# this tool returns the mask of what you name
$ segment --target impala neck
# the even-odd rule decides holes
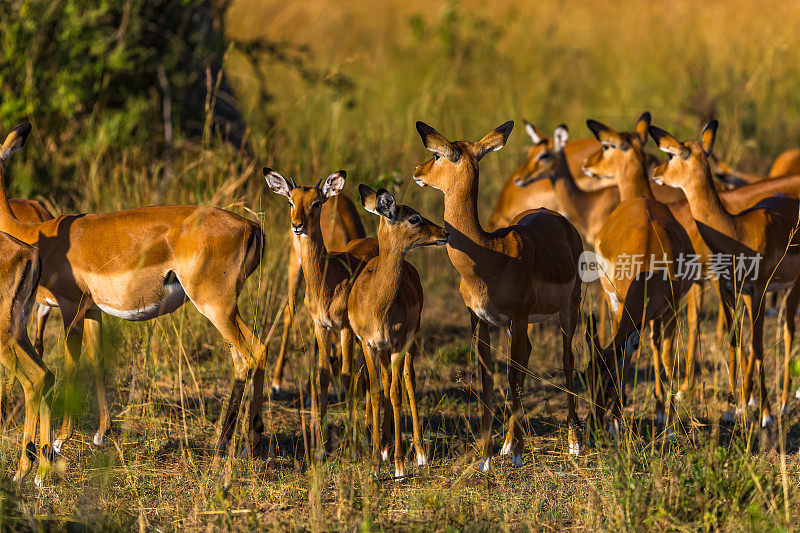
[[[720,233],[737,239],[740,232],[735,216],[729,213],[722,203],[710,175],[696,170],[695,174],[685,181],[683,189],[687,199],[692,216],[698,222],[715,230]]]
[[[397,298],[401,285],[405,250],[400,249],[390,246],[384,241],[378,238],[379,253],[377,259],[377,265],[373,274],[371,292],[371,303],[378,317],[383,319]]]
[[[459,176],[455,179],[461,180],[468,185],[445,194],[444,203],[444,216],[445,228],[451,235],[447,250],[460,249],[465,245],[474,244],[483,245],[487,243],[490,237],[483,229],[479,220],[477,207],[478,185],[478,171],[477,166],[469,170],[464,174],[473,174]]]
[[[13,213],[9,204],[5,188],[5,174],[2,163],[0,166],[0,230],[10,234],[15,237],[25,242],[31,243],[35,241],[37,237],[34,237],[32,241],[30,237],[32,225],[25,224],[19,221]]]
[[[306,290],[316,295],[324,285],[328,259],[327,252],[323,239],[319,219],[313,224],[309,224],[308,232],[307,236],[301,236],[300,241],[301,261],[303,272],[306,282]]]
[[[629,199],[642,197],[650,199],[654,199],[652,191],[647,177],[645,165],[643,157],[639,157],[625,163],[620,167],[620,171],[617,176],[617,185],[620,192],[620,201],[624,201]]]
[[[559,159],[558,166],[550,176],[550,181],[556,194],[557,200],[570,219],[581,220],[585,217],[587,213],[583,212],[582,207],[578,201],[587,193],[578,187],[569,169],[565,155],[563,151],[558,154]]]

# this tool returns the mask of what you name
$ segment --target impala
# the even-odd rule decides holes
[[[709,155],[715,167],[713,174],[715,178],[724,182],[732,186],[738,186],[750,183],[755,183],[767,179],[800,174],[800,149],[792,149],[783,152],[776,157],[767,176],[737,171],[725,163],[717,159],[713,153]]]
[[[327,249],[333,252],[343,250],[349,242],[366,236],[363,225],[353,202],[347,196],[337,196],[330,202],[323,204],[320,216],[321,228],[324,244]],[[292,234],[292,245],[290,251],[288,266],[288,292],[287,303],[284,313],[284,322],[280,348],[272,379],[271,390],[279,393],[281,386],[285,363],[285,357],[289,342],[289,336],[295,312],[296,302],[303,276],[300,248],[301,244],[300,236]]]
[[[794,317],[800,293],[800,237],[796,234],[798,226],[798,199],[783,195],[769,197],[736,214],[732,214],[723,203],[714,187],[707,158],[712,151],[718,125],[715,119],[703,127],[702,142],[689,141],[682,143],[663,130],[650,126],[650,132],[660,149],[670,155],[668,160],[655,170],[653,179],[670,186],[682,188],[687,197],[689,207],[703,239],[712,251],[736,258],[726,269],[720,283],[720,287],[728,328],[732,328],[729,367],[729,400],[733,403],[736,378],[736,354],[740,353],[743,376],[741,400],[746,402],[750,397],[754,367],[758,366],[761,402],[761,425],[764,429],[773,423],[766,387],[763,360],[763,298],[767,290],[788,288],[785,333],[784,386],[781,400],[783,411],[787,406],[789,381],[788,365],[794,332]],[[747,362],[741,355],[739,324],[731,314],[739,297],[743,300],[751,322],[751,350]],[[758,260],[757,272],[742,271],[742,264],[748,258]],[[733,416],[729,410],[725,417]]]
[[[38,454],[39,464],[34,482],[39,487],[49,471],[53,452],[51,438],[49,394],[54,382],[53,374],[47,369],[40,355],[34,350],[27,333],[27,319],[35,299],[37,288],[42,271],[40,258],[35,248],[5,233],[0,232],[0,277],[3,281],[0,291],[0,362],[8,371],[11,377],[18,378],[24,391],[25,405],[21,457],[13,480],[21,482],[30,470]],[[22,147],[25,135],[12,132],[0,148],[0,183],[3,178],[3,166],[11,154]],[[37,421],[40,429],[40,444],[38,451],[34,443]],[[2,203],[8,205],[3,196]]]
[[[80,354],[84,328],[88,339],[87,354],[95,373],[100,415],[100,426],[92,442],[101,446],[111,423],[99,361],[101,346],[101,318],[103,313],[134,321],[151,319],[176,311],[188,298],[207,317],[230,345],[235,377],[217,449],[225,448],[234,431],[247,374],[253,373],[253,393],[250,405],[250,440],[254,448],[260,441],[263,424],[261,416],[266,348],[241,320],[236,302],[246,279],[259,266],[264,236],[257,224],[222,209],[198,206],[149,207],[105,214],[68,215],[37,223],[23,223],[15,217],[6,198],[4,186],[0,185],[0,229],[38,248],[42,264],[41,285],[51,293],[61,312],[66,335],[65,380],[68,398],[75,389],[76,367]],[[61,432],[52,446],[57,453],[73,432],[72,407],[66,402]],[[11,131],[3,146],[21,148],[31,130],[30,124],[22,124]]]
[[[615,384],[624,395],[625,377],[632,345],[631,336],[652,320],[652,330],[660,333],[663,324],[663,338],[655,334],[653,354],[657,423],[669,426],[672,415],[673,376],[672,353],[680,301],[692,285],[692,279],[678,271],[678,262],[694,253],[691,241],[686,231],[665,205],[655,200],[649,185],[643,148],[646,143],[650,116],[646,113],[638,120],[636,132],[619,133],[596,121],[590,120],[586,123],[603,146],[603,150],[585,163],[584,167],[593,175],[613,175],[620,190],[621,202],[608,217],[595,242],[595,250],[605,264],[606,274],[599,276],[611,309],[616,332],[610,346],[601,352],[600,360],[606,372],[621,379]],[[661,378],[662,365],[668,377],[668,391],[665,395]],[[631,269],[631,258],[641,258],[639,266]],[[598,401],[601,422],[605,402]],[[618,402],[614,402],[614,413],[618,416]],[[594,397],[604,392],[595,387]],[[665,406],[669,407],[669,416],[665,416]]]
[[[416,380],[414,361],[418,347],[415,338],[419,330],[423,299],[423,291],[419,276],[415,268],[405,260],[406,253],[414,247],[447,244],[448,235],[443,228],[424,218],[412,208],[397,204],[393,196],[383,188],[375,191],[363,184],[358,187],[365,210],[380,216],[378,239],[379,254],[369,262],[356,279],[350,292],[348,303],[348,312],[351,325],[363,348],[370,382],[372,425],[372,448],[373,470],[376,477],[380,471],[378,459],[380,428],[379,373],[383,382],[384,406],[383,435],[388,435],[390,428],[386,398],[390,398],[393,413],[395,445],[394,454],[396,480],[404,476],[404,453],[402,441],[401,413],[402,393],[401,378],[405,383],[412,415],[414,447],[419,467],[426,464],[416,400]],[[388,449],[384,449],[382,455],[388,458]]]
[[[579,318],[581,287],[578,271],[578,260],[583,248],[579,233],[563,216],[546,208],[520,213],[512,226],[487,233],[480,224],[477,211],[479,174],[478,163],[488,153],[503,148],[513,128],[513,122],[508,121],[475,143],[466,141],[451,142],[425,123],[417,122],[416,126],[425,147],[435,153],[432,159],[416,167],[413,177],[419,185],[433,187],[443,192],[445,229],[450,235],[447,251],[452,263],[460,275],[460,291],[463,301],[470,311],[472,330],[477,337],[478,357],[481,365],[483,410],[482,429],[483,448],[480,469],[489,472],[492,440],[491,430],[492,414],[493,365],[488,326],[510,328],[511,341],[508,377],[512,400],[512,411],[502,453],[513,452],[513,465],[521,465],[523,448],[521,410],[522,393],[531,347],[527,335],[527,325],[557,314],[561,329],[564,371],[568,395],[569,452],[579,454],[578,426],[573,385],[573,363],[572,340]]]
[[[305,304],[313,320],[318,350],[318,376],[317,404],[319,410],[315,430],[318,452],[323,453],[327,434],[326,419],[328,399],[328,388],[332,373],[329,338],[335,333],[339,333],[342,353],[341,372],[343,389],[348,392],[352,412],[353,395],[350,386],[353,367],[353,333],[348,316],[348,297],[352,283],[367,261],[378,254],[376,239],[360,239],[353,241],[340,253],[327,252],[323,241],[320,218],[323,204],[342,190],[346,177],[346,171],[338,171],[319,181],[314,187],[297,186],[293,179],[287,179],[272,169],[264,168],[263,172],[267,184],[272,191],[289,199],[291,232],[300,237],[300,253],[306,284]]]

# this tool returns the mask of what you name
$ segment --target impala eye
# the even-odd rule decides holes
[[[287,203],[291,209],[292,207],[293,209],[294,205],[293,203],[290,199]]]
[[[421,217],[418,215],[413,215],[408,219],[409,223],[413,226],[418,226],[421,222]]]

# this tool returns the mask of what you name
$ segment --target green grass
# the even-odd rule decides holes
[[[277,438],[272,459],[210,455],[233,373],[226,345],[206,320],[190,305],[168,317],[141,324],[105,319],[106,366],[113,404],[114,432],[102,450],[90,446],[97,419],[91,376],[83,375],[76,434],[57,459],[51,481],[40,491],[28,479],[20,490],[9,481],[19,456],[19,415],[8,424],[0,448],[0,516],[10,528],[66,527],[73,522],[99,529],[361,529],[471,530],[568,529],[634,530],[787,530],[800,523],[798,483],[800,431],[796,413],[784,420],[787,436],[766,447],[758,435],[719,427],[726,379],[726,350],[715,342],[710,315],[703,322],[702,366],[693,398],[679,408],[684,430],[676,443],[662,445],[651,437],[652,390],[647,349],[638,363],[641,373],[626,416],[635,423],[620,441],[589,446],[578,460],[566,456],[566,406],[558,338],[553,324],[536,331],[526,387],[527,438],[523,469],[499,458],[490,476],[477,473],[478,382],[466,311],[457,290],[457,277],[442,250],[420,249],[409,254],[424,283],[423,351],[418,360],[418,388],[430,466],[417,469],[409,450],[407,482],[384,479],[373,483],[367,461],[355,460],[335,441],[328,462],[308,465],[301,440],[308,413],[299,407],[297,392],[307,376],[303,364],[312,346],[310,322],[304,312],[294,328],[286,394],[266,406],[266,426]],[[249,139],[253,157],[224,145],[211,135],[177,142],[170,182],[159,155],[142,148],[119,150],[103,145],[77,161],[73,196],[54,197],[45,189],[29,194],[47,200],[55,211],[110,211],[156,203],[217,205],[261,221],[267,236],[262,268],[252,276],[239,303],[246,321],[264,338],[279,319],[285,295],[288,212],[284,201],[265,188],[260,168],[268,165],[307,184],[341,167],[348,171],[347,195],[360,183],[391,185],[399,198],[435,221],[441,219],[441,194],[410,183],[413,167],[428,157],[412,125],[424,119],[451,139],[474,140],[509,118],[518,124],[507,147],[482,161],[480,211],[486,221],[502,182],[522,158],[528,142],[519,125],[523,116],[547,130],[565,121],[576,138],[589,134],[582,124],[589,116],[628,129],[643,110],[651,110],[655,124],[684,137],[694,137],[705,119],[720,118],[719,156],[742,169],[763,171],[779,151],[799,145],[800,73],[799,2],[641,4],[632,0],[548,3],[426,2],[260,2],[233,1],[225,30],[231,39],[267,38],[282,47],[283,55],[264,55],[254,65],[232,46],[225,63],[252,127]],[[15,155],[9,173],[11,191],[26,191],[33,159],[57,160],[58,147],[37,144],[35,136],[23,152]],[[776,362],[782,349],[776,320],[769,319],[766,344],[771,398],[780,390]],[[499,448],[505,414],[504,344],[497,347],[495,443]],[[56,318],[47,329],[46,362],[61,378],[64,341]],[[586,367],[586,349],[581,330],[575,341],[578,368]],[[332,408],[336,428],[345,425],[343,404]],[[269,339],[271,369],[279,335]],[[54,423],[60,423],[60,396],[54,402]],[[372,234],[376,221],[366,212],[362,217]],[[582,392],[579,415],[586,416],[587,403]],[[683,324],[677,359],[683,357]]]

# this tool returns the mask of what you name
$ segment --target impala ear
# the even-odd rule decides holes
[[[416,121],[416,128],[422,140],[424,145],[428,150],[439,154],[445,157],[450,161],[454,163],[458,161],[461,156],[461,152],[456,146],[451,143],[442,135],[433,128],[421,121]]]
[[[375,209],[376,213],[393,222],[397,219],[397,205],[394,196],[386,190],[381,187],[376,194]]]
[[[603,124],[599,122],[589,118],[586,122],[587,126],[593,134],[598,141],[602,141],[601,136],[604,132],[610,131],[610,128]]]
[[[563,124],[555,129],[553,136],[554,142],[554,146],[555,150],[561,152],[564,148],[568,140],[569,135],[567,126]]]
[[[704,127],[702,131],[702,143],[703,149],[708,157],[713,153],[713,148],[715,140],[717,130],[718,126],[718,121],[715,119],[711,119]]]
[[[287,179],[277,172],[267,167],[263,167],[263,175],[268,186],[273,192],[289,197],[291,192],[296,186],[293,179]]]
[[[31,123],[23,123],[11,130],[0,149],[0,163],[4,162],[9,158],[11,154],[22,148],[26,140],[32,129]]]
[[[361,199],[361,203],[365,210],[376,215],[379,214],[376,209],[376,203],[377,195],[375,191],[368,186],[364,184],[360,184],[358,188]]]
[[[347,175],[345,170],[340,170],[331,174],[326,178],[316,185],[321,191],[324,197],[329,198],[338,194],[343,189]]]
[[[648,129],[650,135],[654,140],[659,149],[671,155],[679,157],[684,160],[689,158],[690,152],[691,151],[666,131],[654,126],[650,126]]]
[[[488,153],[501,149],[506,143],[513,129],[514,121],[507,121],[490,132],[474,145],[475,149],[475,158],[479,161]]]
[[[524,120],[525,130],[528,135],[531,139],[534,145],[538,145],[539,144],[546,141],[546,137],[543,132],[539,130],[533,125],[526,120]]]
[[[626,357],[631,355],[638,350],[639,345],[640,341],[640,335],[638,331],[635,330],[629,334],[626,340],[625,349],[625,353],[624,351]]]
[[[648,129],[650,125],[651,121],[651,113],[646,111],[641,115],[636,124],[636,130],[641,140],[642,146],[643,146],[647,143],[648,133]]]

